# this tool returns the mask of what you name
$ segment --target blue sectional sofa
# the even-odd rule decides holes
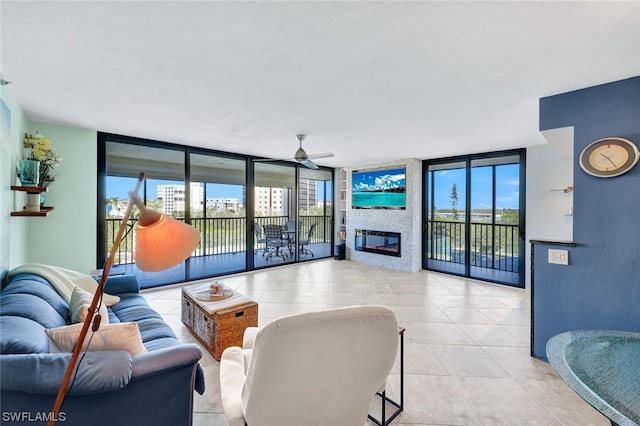
[[[65,400],[57,419],[57,424],[72,425],[191,425],[193,409],[193,391],[204,393],[204,374],[198,363],[203,353],[197,345],[181,343],[159,314],[153,310],[139,292],[139,283],[134,275],[109,277],[104,291],[120,297],[120,302],[108,308],[110,323],[136,321],[146,351],[133,356],[122,350],[87,352],[81,362],[71,390]],[[45,424],[50,417],[55,397],[71,357],[71,353],[52,353],[45,330],[70,324],[69,306],[45,278],[32,274],[18,274],[5,280],[0,293],[0,403],[2,424]]]

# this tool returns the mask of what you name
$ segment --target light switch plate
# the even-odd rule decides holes
[[[568,250],[552,249],[548,249],[548,263],[554,264],[567,265],[569,264],[569,259]]]

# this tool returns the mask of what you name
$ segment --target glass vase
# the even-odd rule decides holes
[[[35,160],[20,160],[20,181],[23,186],[38,186],[39,180],[40,162]]]

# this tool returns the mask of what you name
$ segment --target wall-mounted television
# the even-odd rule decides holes
[[[403,167],[384,169],[356,171],[352,171],[352,209],[406,209],[406,181],[405,179],[406,169]]]

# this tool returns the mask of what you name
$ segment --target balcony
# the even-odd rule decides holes
[[[475,278],[483,279],[517,285],[520,265],[520,229],[519,225],[482,223],[470,223],[469,236],[469,249],[466,249],[467,239],[464,222],[450,221],[427,221],[427,234],[426,255],[430,269],[463,275],[465,271],[466,256],[470,256],[470,275]]]
[[[135,273],[140,281],[142,289],[156,286],[245,271],[247,261],[246,257],[247,253],[246,237],[247,233],[246,218],[242,217],[217,218],[191,218],[191,224],[201,233],[201,241],[189,260],[188,265],[184,263],[165,271],[153,273],[147,273],[140,270],[135,266],[135,239],[132,230],[138,219],[129,219],[127,232],[116,254],[112,273]],[[314,253],[313,258],[309,255],[300,255],[299,260],[317,259],[332,256],[331,248],[332,218],[323,216],[299,216],[301,230],[308,230],[312,224],[316,224],[316,231],[307,247]],[[253,256],[255,269],[287,263],[296,262],[295,251],[288,252],[286,260],[276,257],[266,260],[262,253],[262,245],[256,245],[249,251]],[[108,250],[112,247],[114,238],[121,223],[121,219],[107,219]],[[283,225],[289,220],[288,216],[255,217],[256,222],[262,225],[269,224]],[[175,218],[183,222],[185,218]]]

